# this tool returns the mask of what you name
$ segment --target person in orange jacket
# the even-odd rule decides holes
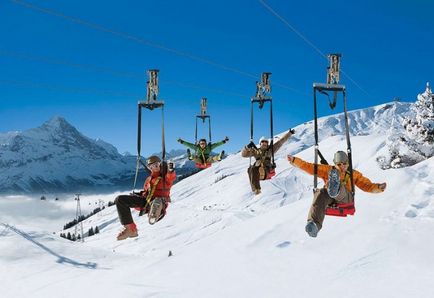
[[[337,151],[334,155],[334,166],[330,165],[325,165],[319,164],[317,175],[324,180],[325,184],[324,188],[316,190],[314,194],[314,198],[308,216],[308,221],[306,227],[306,232],[312,237],[316,237],[323,224],[327,207],[331,204],[336,203],[351,203],[355,201],[351,192],[351,183],[348,168],[349,167],[347,154],[342,151]],[[373,193],[382,193],[386,188],[386,183],[372,183],[369,179],[365,177],[357,170],[353,170],[353,180],[355,185],[363,191]],[[293,165],[312,175],[314,174],[314,164],[305,161],[297,157],[288,155],[286,159]]]
[[[161,163],[161,159],[157,156],[152,156],[147,159],[147,167],[151,172],[144,184],[144,189],[139,193],[133,193],[129,195],[119,195],[115,200],[116,205],[120,221],[123,226],[123,230],[117,235],[117,240],[123,240],[132,237],[137,237],[138,235],[137,228],[132,218],[130,208],[135,208],[140,210],[140,215],[148,212],[149,222],[151,225],[160,220],[165,216],[167,207],[170,200],[170,190],[176,177],[176,173],[174,169],[174,165],[171,161],[167,165]]]

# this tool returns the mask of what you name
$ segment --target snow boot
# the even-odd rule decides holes
[[[335,198],[338,196],[340,188],[340,180],[339,171],[335,168],[333,168],[329,171],[328,176],[328,180],[327,191],[330,197],[334,199]]]
[[[192,157],[190,149],[187,149],[187,156],[189,160],[193,160],[193,155]]]
[[[124,240],[128,238],[133,238],[138,236],[138,234],[136,226],[133,222],[132,224],[124,225],[124,229],[117,235],[117,240]]]
[[[164,199],[159,197],[157,197],[152,201],[149,213],[148,212],[149,224],[154,225],[160,218],[164,205]]]
[[[308,221],[308,222],[305,228],[306,231],[310,237],[316,237],[317,235],[319,230],[315,222],[313,221]]]
[[[217,161],[221,161],[224,155],[225,151],[223,150],[224,151],[220,151],[222,152],[218,155],[217,160]]]

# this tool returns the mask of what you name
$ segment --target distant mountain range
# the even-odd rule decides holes
[[[114,146],[98,139],[94,140],[83,135],[63,118],[55,117],[38,127],[22,132],[11,132],[0,134],[0,193],[7,194],[31,194],[38,195],[46,193],[96,193],[131,190],[135,174],[136,156],[130,155],[121,155]],[[368,108],[352,111],[348,113],[351,135],[388,134],[398,134],[402,132],[402,118],[411,114],[409,103],[394,102]],[[343,113],[320,118],[318,122],[320,140],[335,135],[342,135],[345,129]],[[295,150],[298,152],[314,145],[314,139],[313,120],[295,127],[296,133],[289,141],[290,146],[301,146]],[[187,159],[184,150],[174,150],[167,153],[166,158],[175,161],[178,176],[182,177],[190,175],[196,171],[193,163]],[[139,189],[147,173],[141,169],[137,186]],[[277,157],[286,153],[281,150],[277,153]],[[277,140],[280,135],[274,136]]]
[[[54,117],[40,126],[23,132],[11,132],[0,134],[0,192],[4,194],[37,194],[54,192],[59,193],[84,192],[90,193],[110,192],[118,190],[131,190],[135,173],[136,161],[136,156],[119,154],[118,150],[110,144],[99,139],[95,140],[85,136],[62,117]],[[175,160],[178,167],[177,171],[178,175],[184,175],[189,173],[194,169],[194,165],[185,158],[184,151],[170,151],[167,156]],[[139,189],[147,173],[141,169],[138,184]]]

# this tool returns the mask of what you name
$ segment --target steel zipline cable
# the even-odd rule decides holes
[[[319,55],[328,60],[328,56],[324,53],[312,42],[293,26],[283,17],[279,14],[269,5],[263,0],[258,0],[267,10],[283,23],[292,31],[298,36],[307,44],[315,50]],[[371,95],[346,73],[341,69],[341,73],[348,79],[358,88],[367,95],[371,97]]]
[[[7,50],[0,48],[0,56],[4,56],[34,61],[47,64],[61,65],[73,68],[82,69],[94,72],[111,74],[110,75],[142,80],[144,79],[144,75],[138,72],[131,72],[118,70],[94,65],[78,63],[56,58],[41,56],[37,56],[25,53]],[[172,80],[161,80],[161,85],[173,85],[188,89],[194,89],[231,96],[235,96],[241,98],[249,97],[249,95],[227,90],[203,86],[195,84]],[[16,84],[25,85],[28,87],[34,87],[43,88],[49,84],[47,84],[25,81],[20,81],[2,80],[0,83],[18,85]],[[50,88],[45,89],[62,89],[64,90],[69,89],[68,93],[72,90],[77,90],[77,87],[58,86],[54,86],[50,84]],[[93,91],[97,91],[100,93],[114,93],[115,91],[98,90],[92,89]],[[81,93],[84,90],[80,90]]]
[[[103,32],[107,33],[126,39],[131,40],[144,45],[162,50],[197,61],[220,69],[238,74],[247,77],[257,79],[257,75],[229,66],[216,62],[206,58],[202,57],[183,51],[178,50],[174,48],[169,47],[120,31],[114,30],[88,21],[75,17],[70,16],[53,10],[44,8],[21,0],[10,0],[11,2],[36,11],[58,17],[65,19],[80,25],[84,26]],[[274,82],[274,85],[302,95],[306,95],[308,94],[292,87],[278,82]]]

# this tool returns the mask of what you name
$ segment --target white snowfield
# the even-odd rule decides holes
[[[132,211],[139,230],[139,237],[119,242],[115,239],[120,227],[115,207],[110,207],[84,221],[84,230],[98,226],[101,233],[85,239],[84,243],[70,241],[57,236],[61,232],[73,232],[75,227],[61,231],[62,225],[74,218],[76,202],[31,200],[24,198],[1,198],[0,203],[0,271],[1,297],[247,297],[434,297],[434,181],[434,162],[432,158],[408,168],[381,170],[375,160],[386,153],[385,140],[393,126],[408,108],[405,104],[396,103],[351,112],[353,166],[374,182],[387,182],[387,190],[381,194],[371,194],[356,190],[356,215],[348,218],[327,217],[317,238],[310,238],[304,231],[307,215],[312,199],[313,177],[290,165],[286,159],[286,154],[293,154],[308,161],[313,161],[313,134],[311,122],[296,127],[296,133],[276,155],[277,175],[271,180],[261,182],[262,194],[255,196],[251,193],[246,171],[250,160],[234,154],[210,168],[181,181],[172,188],[172,203],[165,218],[151,227],[145,217],[138,217],[138,212]],[[342,114],[320,119],[321,137],[320,149],[330,163],[335,150],[346,150],[345,138],[342,134]],[[82,205],[98,199],[113,200],[117,194],[110,196],[82,198]]]

